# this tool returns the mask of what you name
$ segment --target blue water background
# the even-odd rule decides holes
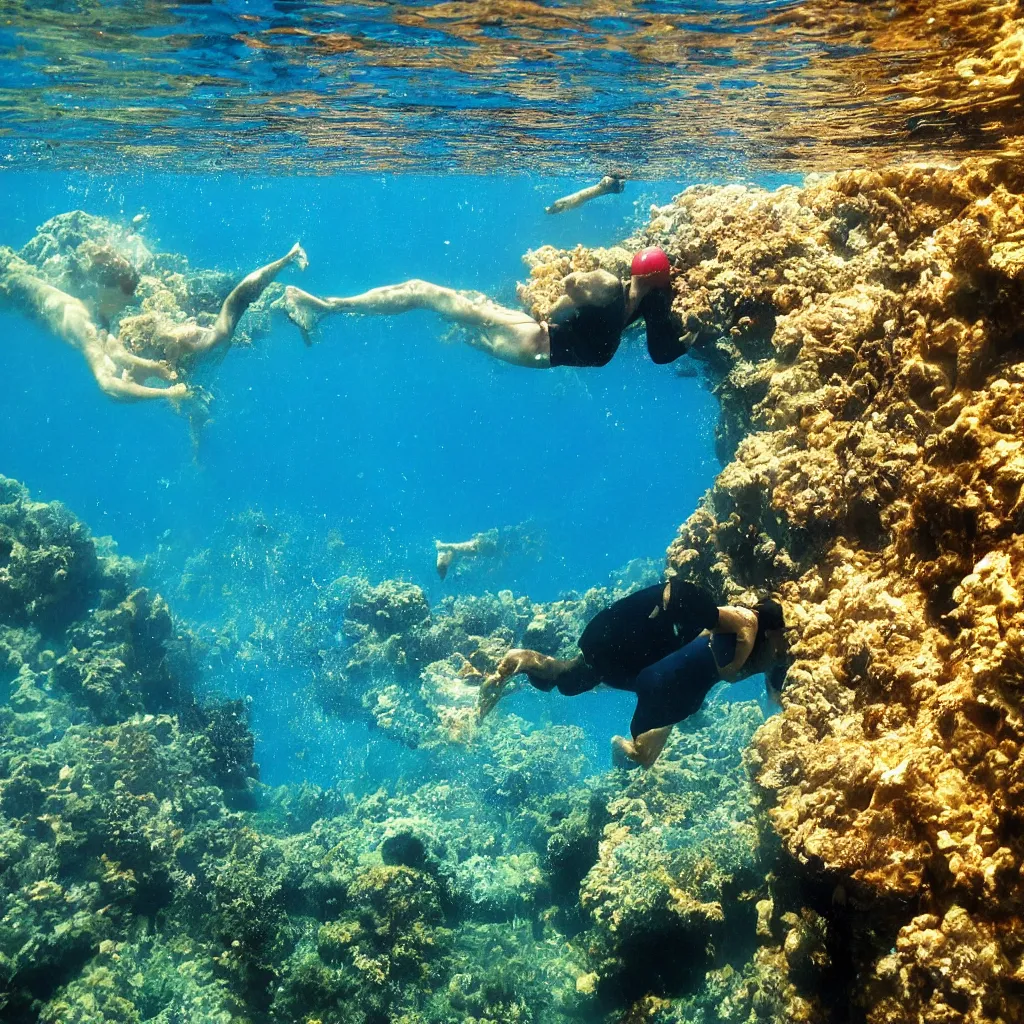
[[[445,325],[425,311],[394,318],[333,318],[325,324],[321,343],[308,350],[283,316],[252,348],[232,348],[210,377],[217,404],[196,456],[185,421],[162,402],[118,405],[100,393],[79,354],[16,314],[0,310],[0,372],[4,381],[0,426],[0,471],[25,482],[39,500],[61,499],[98,534],[111,534],[123,553],[142,558],[162,542],[201,548],[229,516],[251,507],[297,519],[319,537],[332,528],[363,558],[374,581],[395,576],[421,584],[432,603],[445,594],[509,588],[539,601],[606,582],[610,573],[637,557],[663,559],[666,546],[717,472],[712,443],[717,404],[700,380],[649,362],[639,333],[626,342],[610,365],[601,369],[534,371],[502,365],[461,344],[440,342]],[[355,176],[299,179],[150,175],[142,171],[116,179],[77,174],[4,174],[0,241],[20,248],[47,217],[76,207],[116,219],[149,213],[145,234],[153,249],[186,254],[193,266],[245,272],[283,253],[300,238],[312,263],[304,275],[289,269],[280,278],[321,294],[344,294],[411,277],[480,291],[515,306],[515,282],[527,276],[520,256],[533,246],[611,245],[647,219],[651,202],[666,203],[685,182],[630,183],[626,191],[555,218],[542,212],[549,201],[580,186],[580,181],[509,177]],[[478,530],[527,522],[544,540],[541,556],[521,557],[481,576],[471,572],[438,581],[432,539],[462,540]],[[275,781],[314,771],[289,759],[297,748],[267,696],[255,710],[265,776]],[[631,709],[629,695],[604,694],[588,702],[546,702],[555,719],[584,723],[603,749],[610,728],[625,729]],[[352,739],[343,729],[315,772],[325,782]],[[533,694],[512,698],[521,712],[537,707]],[[289,691],[288,679],[266,681],[266,693]]]

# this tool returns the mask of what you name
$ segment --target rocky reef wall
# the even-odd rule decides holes
[[[1024,176],[1012,162],[970,161],[956,168],[913,166],[839,174],[771,192],[737,186],[691,188],[653,214],[633,244],[661,244],[681,268],[674,307],[722,402],[718,447],[725,469],[669,549],[669,566],[734,602],[771,589],[784,598],[794,657],[781,713],[758,731],[748,758],[773,832],[799,885],[777,895],[776,907],[814,922],[821,936],[817,974],[789,956],[789,979],[814,996],[803,1009],[810,1019],[872,1022],[1024,1020],[1024,846],[1021,839],[1022,717],[1024,405]],[[570,266],[619,265],[623,250],[559,252],[530,253],[533,273],[523,295],[541,312],[555,294],[558,274]]]

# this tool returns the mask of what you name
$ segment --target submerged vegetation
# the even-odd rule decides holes
[[[5,1020],[28,1021],[421,1022],[780,1022],[1016,1021],[1020,1016],[1020,692],[1020,331],[1024,181],[1012,164],[970,161],[953,170],[920,166],[839,175],[772,192],[739,186],[687,189],[620,248],[533,251],[521,299],[540,318],[556,299],[569,269],[621,268],[633,247],[659,243],[676,260],[675,309],[722,402],[717,447],[725,468],[668,551],[669,568],[735,602],[768,586],[782,595],[795,637],[783,713],[764,722],[758,705],[709,702],[646,774],[605,771],[580,727],[530,722],[505,710],[477,723],[478,682],[514,644],[565,656],[592,614],[657,574],[640,562],[610,585],[541,605],[509,591],[430,602],[418,585],[373,577],[334,535],[316,540],[253,512],[226,524],[202,549],[171,543],[147,566],[148,579],[59,505],[35,504],[13,480],[0,482],[0,681],[6,689],[0,762],[0,962]],[[370,731],[369,747],[415,752],[414,767],[367,789],[358,772],[272,788],[259,781],[251,723],[277,696],[268,679],[293,681],[278,707],[310,747],[327,719]]]
[[[586,775],[581,730],[562,726],[534,727],[513,715],[496,716],[470,745],[452,747],[447,774],[393,781],[372,793],[299,784],[270,789],[260,784],[244,702],[196,698],[200,639],[153,593],[135,587],[136,568],[57,504],[34,503],[20,484],[0,480],[0,634],[5,700],[0,768],[0,959],[5,1021],[106,1022],[198,1020],[216,1022],[542,1022],[613,1017],[638,999],[654,998],[668,1020],[689,1020],[726,1000],[737,1022],[785,998],[756,948],[769,925],[767,863],[740,754],[762,719],[756,704],[712,705],[681,734],[658,769],[645,776]],[[446,743],[468,685],[454,668],[465,656],[427,663],[438,650],[476,649],[481,629],[495,647],[527,632],[556,646],[583,606],[607,602],[607,592],[546,607],[496,596],[430,610],[417,587],[351,582],[343,609],[346,686],[359,687],[334,712],[367,716],[406,743]]]

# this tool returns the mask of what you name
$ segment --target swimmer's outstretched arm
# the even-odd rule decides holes
[[[436,566],[439,577],[443,580],[454,561],[459,557],[471,557],[493,555],[498,554],[498,542],[496,529],[485,533],[477,533],[470,540],[461,542],[445,542],[435,539],[435,546],[437,553]]]
[[[161,399],[170,400],[184,399],[189,392],[184,384],[176,384],[168,388],[150,387],[138,382],[134,376],[148,369],[147,375],[173,379],[173,373],[166,365],[153,363],[151,367],[140,366],[152,362],[131,357],[118,342],[93,322],[87,309],[81,301],[34,276],[18,266],[13,266],[0,279],[0,296],[46,324],[55,335],[81,352],[101,389],[109,396],[121,400]]]
[[[108,396],[121,401],[130,401],[152,399],[163,399],[173,401],[179,401],[190,397],[188,388],[183,382],[167,387],[154,387],[141,384],[130,378],[111,375],[98,375],[94,373],[101,389]]]
[[[578,207],[591,200],[600,196],[611,193],[621,193],[625,186],[625,179],[619,175],[614,174],[604,176],[598,183],[559,199],[546,208],[547,214],[557,214]]]
[[[198,353],[207,352],[220,346],[230,343],[239,321],[250,305],[257,300],[283,269],[293,263],[303,270],[308,266],[308,260],[305,252],[297,242],[285,256],[264,266],[249,274],[231,291],[223,303],[215,324],[210,328],[192,328],[190,334],[181,334],[175,338],[183,349]]]
[[[166,362],[140,357],[131,352],[114,336],[108,335],[106,347],[108,353],[115,362],[126,370],[132,379],[136,380],[140,378],[154,377],[171,382],[177,380],[179,374]]]

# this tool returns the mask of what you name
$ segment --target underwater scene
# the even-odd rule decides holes
[[[1024,1024],[1024,10],[1013,2],[828,0],[0,0],[0,1023],[47,1024]]]

